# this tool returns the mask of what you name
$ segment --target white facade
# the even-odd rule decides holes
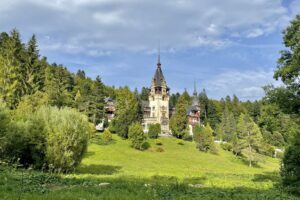
[[[144,127],[145,131],[148,131],[149,124],[155,124],[157,123],[161,125],[162,134],[163,133],[168,133],[170,132],[169,125],[169,88],[168,88],[162,72],[161,67],[160,60],[158,60],[157,67],[154,77],[152,80],[150,93],[149,96],[149,102],[150,116],[144,117]]]

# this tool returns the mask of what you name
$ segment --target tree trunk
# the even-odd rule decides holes
[[[252,148],[250,142],[250,134],[248,130],[248,135],[249,141],[248,145],[250,154],[249,155],[249,167],[252,167]]]

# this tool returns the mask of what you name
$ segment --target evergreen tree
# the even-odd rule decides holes
[[[300,181],[299,183],[300,177],[300,133],[298,128],[298,131],[290,145],[287,148],[284,154],[284,157],[282,161],[281,173],[282,181],[283,185],[291,192],[296,194],[300,194]]]
[[[142,101],[148,101],[148,100],[150,89],[146,87],[142,87],[140,98]]]
[[[258,157],[256,153],[258,151],[260,143],[262,138],[261,133],[259,127],[255,123],[250,117],[248,114],[241,114],[238,121],[237,128],[237,134],[239,141],[240,148],[244,151],[243,153],[247,158],[249,162],[249,166],[252,167],[253,163],[253,162],[258,161]]]
[[[176,105],[176,110],[175,114],[171,117],[170,122],[170,128],[172,132],[172,134],[178,138],[182,138],[185,136],[187,128],[188,128],[187,119],[187,112],[188,102],[187,102],[185,97],[184,96],[180,96]]]
[[[207,152],[208,151],[213,152],[211,153],[216,153],[216,148],[214,144],[213,135],[213,131],[209,124],[208,124],[203,128],[201,128],[200,125],[196,125],[196,126],[194,129],[194,140],[195,140],[197,144],[197,148],[201,151]]]
[[[23,76],[24,82],[24,94],[32,94],[43,89],[44,85],[45,74],[45,69],[44,69],[42,64],[39,59],[40,56],[35,35],[33,35],[29,41],[27,45],[25,57],[24,72]]]
[[[208,112],[209,106],[209,100],[206,93],[205,89],[203,89],[202,92],[199,93],[199,99],[201,114],[201,121],[205,121],[207,120],[207,116],[209,111]]]
[[[60,107],[73,105],[73,99],[71,91],[72,92],[74,85],[74,81],[71,73],[64,67],[60,65],[59,65],[54,64],[48,67],[47,68],[45,74],[45,90],[47,93],[49,97],[49,101],[51,105],[54,105]]]
[[[236,122],[233,114],[226,106],[223,113],[220,126],[221,134],[223,137],[222,139],[230,143],[236,134]]]
[[[139,150],[143,150],[144,149],[144,145],[147,139],[143,131],[143,129],[141,125],[137,122],[130,125],[128,133],[128,136],[132,143],[132,147]]]
[[[1,84],[0,91],[0,96],[7,104],[8,108],[16,108],[18,103],[23,95],[23,87],[24,87],[22,79],[22,68],[24,48],[23,44],[21,43],[20,36],[18,31],[14,29],[11,33],[11,36],[4,34],[1,35],[0,63],[0,86]]]
[[[174,108],[175,107],[180,96],[181,95],[177,92],[176,94],[172,94],[170,98],[169,105],[170,108]]]
[[[187,90],[185,89],[181,96],[184,98],[188,105],[190,105],[192,101],[192,99]]]
[[[128,132],[129,126],[133,123],[138,121],[138,103],[134,95],[129,89],[128,87],[124,87],[117,90],[116,107],[116,116],[114,120],[114,126],[115,130],[120,137],[127,138],[128,136]]]

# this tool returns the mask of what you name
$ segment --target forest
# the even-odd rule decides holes
[[[17,28],[8,33],[4,32],[0,34],[0,156],[1,164],[12,165],[16,164],[22,168],[32,168],[36,170],[48,170],[58,173],[67,173],[74,172],[86,153],[90,139],[96,138],[95,125],[103,120],[107,129],[103,134],[103,140],[107,142],[111,141],[111,134],[116,134],[122,138],[131,141],[131,146],[138,150],[147,150],[147,138],[158,138],[159,127],[152,127],[151,136],[144,133],[141,125],[142,117],[142,101],[147,100],[149,89],[145,86],[139,89],[130,90],[129,86],[119,87],[109,86],[102,82],[100,75],[93,79],[88,77],[83,69],[75,73],[70,72],[66,66],[48,62],[46,57],[39,54],[38,43],[34,34],[25,44],[22,40]],[[175,114],[171,117],[170,127],[175,138],[184,141],[194,140],[196,148],[203,152],[218,154],[218,149],[215,141],[219,141],[222,149],[231,153],[236,157],[246,162],[249,167],[257,167],[264,157],[260,156],[274,157],[282,159],[281,176],[281,183],[289,192],[300,194],[300,93],[300,16],[297,16],[284,32],[283,43],[287,49],[281,51],[277,67],[274,72],[274,78],[283,82],[282,86],[276,87],[269,85],[263,86],[265,95],[261,100],[241,102],[236,95],[225,97],[219,100],[209,98],[204,88],[198,95],[201,111],[201,126],[197,126],[194,130],[192,139],[188,136],[186,111],[193,99],[187,91],[170,95],[170,108],[175,108]],[[104,114],[105,97],[110,97],[116,100],[116,117],[109,125]]]

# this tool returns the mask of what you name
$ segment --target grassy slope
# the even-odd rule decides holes
[[[194,143],[185,141],[183,145],[178,144],[179,140],[172,138],[158,138],[164,145],[156,146],[154,140],[150,140],[151,147],[147,150],[142,152],[130,148],[130,141],[114,136],[114,143],[109,145],[99,145],[92,142],[89,146],[88,152],[80,165],[74,174],[62,175],[55,177],[46,173],[25,171],[22,176],[21,171],[8,168],[0,169],[0,199],[28,199],[32,200],[43,199],[78,199],[82,200],[87,199],[162,199],[251,199],[298,199],[298,198],[282,192],[279,188],[273,188],[273,184],[278,181],[278,172],[279,162],[277,159],[267,158],[265,162],[254,168],[250,168],[240,160],[234,157],[230,152],[226,152],[220,149],[218,155],[214,155],[200,152],[196,149]],[[109,186],[98,186],[104,182],[110,182]],[[160,147],[163,148],[165,152],[157,152],[156,149]],[[189,184],[197,185],[201,188],[190,187]]]
[[[188,179],[202,179],[201,183],[210,186],[235,187],[240,185],[251,187],[271,187],[273,183],[267,180],[263,182],[255,182],[254,179],[276,173],[279,167],[279,160],[266,157],[264,162],[257,167],[249,168],[246,163],[235,157],[229,152],[224,151],[219,148],[218,156],[207,153],[201,152],[195,148],[194,142],[183,141],[183,146],[177,143],[183,140],[172,138],[162,137],[158,139],[164,145],[160,146],[155,145],[155,140],[150,140],[151,147],[145,151],[138,151],[130,148],[130,141],[121,139],[114,135],[114,144],[104,145],[91,144],[87,154],[77,171],[84,176],[84,174],[92,174],[98,177],[118,177],[131,176],[145,178],[149,178],[154,176],[175,177],[180,181],[188,182]],[[157,152],[156,149],[160,147],[164,149],[164,152]]]

